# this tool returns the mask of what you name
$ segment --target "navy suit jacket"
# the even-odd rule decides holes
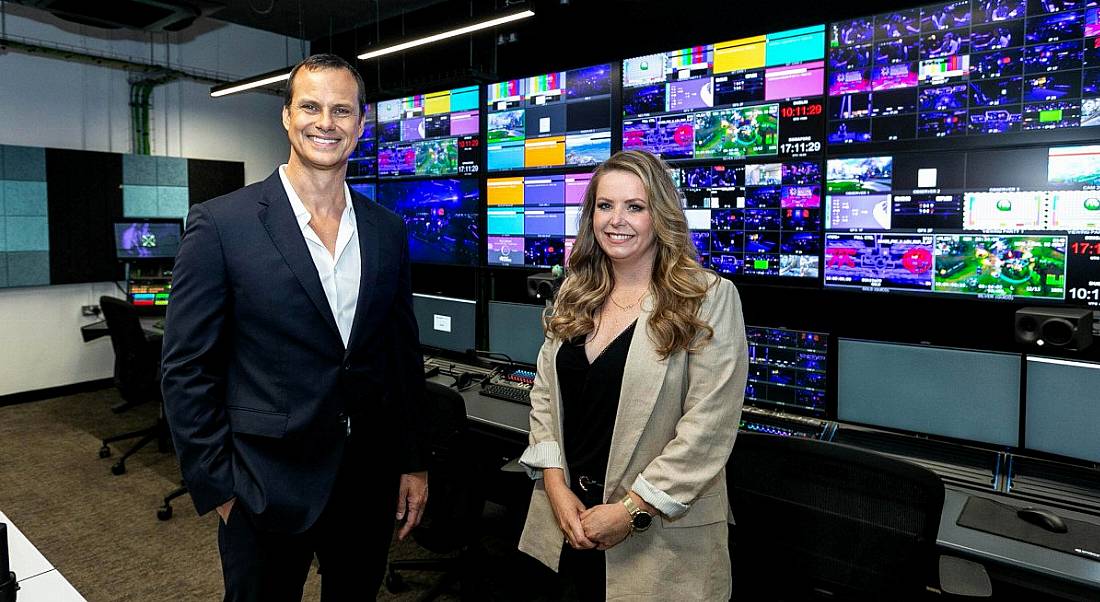
[[[400,217],[353,191],[352,196],[362,259],[360,292],[349,341],[346,351],[308,249],[277,171],[266,180],[193,207],[175,264],[173,289],[165,322],[162,386],[166,413],[186,484],[200,515],[236,496],[262,528],[298,533],[312,526],[325,506],[345,451],[346,418],[350,415],[355,439],[384,454],[371,455],[371,471],[364,475],[364,485],[425,469],[424,421],[420,415],[424,392],[422,362],[412,304],[406,228]]]

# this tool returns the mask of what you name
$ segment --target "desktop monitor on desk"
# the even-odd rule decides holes
[[[1017,354],[846,339],[838,339],[838,373],[837,412],[841,421],[1002,446],[1017,446],[1019,441],[1021,357]]]
[[[413,308],[419,331],[420,341],[426,352],[433,350],[442,350],[462,354],[468,350],[476,348],[476,301],[423,294],[413,294]]]
[[[172,285],[170,277],[165,279],[131,279],[127,281],[127,300],[133,305],[144,313],[164,313],[169,301]]]
[[[182,236],[182,221],[178,219],[131,219],[123,221],[117,221],[113,223],[116,257],[121,261],[134,261],[157,260],[171,262],[177,254]]]
[[[546,306],[492,301],[489,304],[489,348],[491,352],[505,355],[515,362],[535,366],[544,338],[542,316]]]
[[[1100,364],[1028,355],[1027,360],[1026,398],[1024,448],[1092,462],[1100,462],[1100,439],[1096,434],[1096,425],[1100,423],[1100,403],[1096,397],[1100,387]]]

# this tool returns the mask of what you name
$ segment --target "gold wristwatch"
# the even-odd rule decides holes
[[[653,517],[650,513],[640,508],[628,494],[621,501],[630,515],[632,531],[643,532],[649,528],[652,523]]]

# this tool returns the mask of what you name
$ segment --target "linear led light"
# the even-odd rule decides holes
[[[269,85],[278,82],[288,80],[291,68],[283,68],[278,70],[272,71],[239,81],[226,83],[211,87],[210,92],[210,96],[215,98]]]
[[[406,50],[415,47],[489,28],[534,16],[534,12],[529,9],[524,11],[496,18],[406,42],[357,55],[360,60],[367,60],[381,56]]]

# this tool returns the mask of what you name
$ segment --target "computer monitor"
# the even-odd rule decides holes
[[[1024,447],[1035,450],[1093,462],[1100,462],[1100,439],[1096,435],[1096,426],[1100,421],[1100,406],[1095,395],[1100,388],[1100,364],[1027,355],[1026,370],[1027,378]]]
[[[443,178],[405,181],[383,181],[377,185],[375,197],[379,204],[393,211],[403,218],[407,228],[410,260],[415,263],[427,263],[466,266],[478,265],[480,249],[479,219],[480,203],[478,178]]]
[[[182,235],[182,221],[177,219],[132,219],[113,223],[116,257],[121,261],[144,260],[169,260],[174,258],[178,250]]]
[[[428,348],[463,353],[476,347],[476,302],[472,300],[452,298],[422,294],[413,294],[413,302],[414,314],[418,325],[421,345]]]
[[[489,305],[489,348],[491,352],[504,354],[516,362],[533,365],[537,363],[538,354],[544,341],[542,317],[545,306],[491,301]]]
[[[1100,145],[1083,145],[924,152],[899,152],[870,156],[831,158],[827,161],[824,206],[824,286],[834,288],[998,301],[1078,305],[1100,305],[1100,223],[1100,195],[1096,189],[1100,176]]]
[[[828,335],[823,333],[750,326],[746,326],[750,366],[745,397],[746,403],[758,407],[826,419],[827,407],[827,373]]]
[[[493,266],[548,268],[557,265],[566,266],[578,232],[581,208],[586,190],[592,176],[591,172],[493,178],[487,179],[487,264]]]
[[[133,279],[127,282],[127,300],[139,310],[146,310],[155,313],[164,312],[169,302],[172,286],[171,278],[163,278],[161,279],[143,279],[139,280]]]
[[[379,179],[406,176],[435,176],[478,173],[479,167],[479,91],[477,85],[377,102],[377,172]]]
[[[487,170],[498,171],[580,165],[595,165],[610,157],[612,114],[611,91],[611,64],[603,64],[574,70],[554,72],[487,85]]]
[[[1017,446],[1019,437],[1021,358],[1019,354],[845,339],[838,339],[838,418],[843,421],[1003,446]]]

